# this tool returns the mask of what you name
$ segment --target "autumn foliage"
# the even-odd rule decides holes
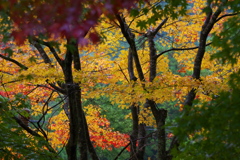
[[[216,100],[221,91],[232,92],[230,83],[232,79],[231,75],[239,71],[239,61],[233,64],[224,64],[217,59],[212,59],[214,53],[220,52],[221,48],[214,45],[214,37],[221,35],[230,17],[238,15],[231,12],[232,1],[228,2],[196,0],[180,1],[175,4],[170,2],[123,0],[116,1],[108,0],[104,1],[84,0],[36,1],[32,0],[22,1],[9,0],[0,4],[0,10],[5,11],[0,20],[3,25],[1,32],[6,33],[1,36],[0,49],[0,96],[4,98],[8,107],[5,111],[11,111],[12,117],[19,123],[17,116],[21,115],[21,110],[26,107],[18,104],[23,101],[29,102],[28,106],[31,115],[29,126],[20,125],[24,130],[24,134],[34,137],[42,137],[45,143],[42,148],[57,157],[57,152],[65,148],[68,159],[77,159],[79,152],[81,159],[91,156],[92,159],[98,159],[96,148],[110,151],[120,147],[118,158],[125,148],[130,154],[130,159],[143,159],[148,146],[148,142],[154,141],[158,152],[158,159],[166,159],[173,156],[171,151],[179,147],[178,137],[173,133],[181,133],[181,128],[176,131],[177,121],[181,124],[181,120],[175,115],[184,114],[189,115],[195,108],[199,108]],[[128,133],[116,130],[113,126],[120,125],[120,122],[110,121],[109,116],[101,113],[106,105],[95,102],[103,97],[108,100],[113,107],[117,106],[123,112],[116,113],[128,120],[130,119],[132,123],[127,126],[132,132]],[[188,134],[191,138],[212,131],[203,128],[199,128]],[[15,99],[20,92],[22,97]],[[12,148],[7,148],[10,154]]]

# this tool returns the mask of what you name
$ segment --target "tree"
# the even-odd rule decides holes
[[[93,159],[99,159],[90,140],[86,118],[83,111],[81,100],[81,91],[80,82],[74,82],[73,77],[73,68],[77,71],[81,71],[80,57],[78,49],[78,43],[82,44],[86,43],[85,37],[89,31],[97,22],[102,13],[108,14],[117,12],[121,8],[125,8],[129,9],[134,3],[134,1],[109,2],[81,1],[58,1],[57,3],[54,1],[41,1],[43,2],[29,1],[20,2],[12,1],[4,1],[1,5],[2,15],[8,23],[6,24],[13,29],[11,34],[13,35],[17,43],[21,44],[28,38],[30,43],[37,49],[38,53],[47,67],[45,65],[45,69],[54,69],[56,67],[60,67],[62,71],[64,80],[60,82],[60,79],[55,82],[45,79],[49,86],[50,86],[58,92],[66,96],[67,104],[68,108],[64,110],[68,114],[70,130],[70,136],[66,148],[68,156],[68,159],[77,159],[77,147],[79,144],[79,151],[81,158],[79,159],[88,159],[88,151]],[[56,50],[57,46],[39,37],[40,35],[51,36],[61,36],[65,38],[65,52],[64,59],[60,57]],[[22,68],[31,72],[26,66],[7,56],[1,55],[1,58],[8,60],[16,64]],[[98,35],[92,31],[89,35],[90,39],[94,42],[98,40]],[[55,59],[55,62],[49,57],[48,53],[44,50],[43,45],[47,47],[53,55]],[[24,77],[25,78],[31,79],[33,75],[29,74]],[[43,115],[50,109],[47,106],[46,110]],[[9,23],[9,16],[12,21],[14,23]],[[49,16],[53,14],[58,15],[55,17]],[[55,67],[52,63],[57,63]],[[47,141],[47,138],[44,133],[44,135]],[[71,67],[73,63],[74,68]]]
[[[206,64],[202,63],[203,57],[209,56],[205,48],[212,43],[207,43],[207,38],[211,36],[209,31],[219,33],[217,28],[222,26],[222,24],[218,22],[229,16],[235,16],[237,12],[230,13],[226,9],[231,2],[213,3],[206,4],[205,10],[207,14],[206,17],[203,15],[198,15],[201,6],[203,10],[204,5],[200,2],[196,2],[192,3],[192,8],[193,12],[190,11],[186,18],[192,17],[194,17],[192,22],[188,23],[189,28],[192,32],[181,34],[176,37],[187,37],[180,41],[179,38],[174,39],[176,40],[178,47],[173,47],[156,55],[156,50],[154,44],[153,38],[157,32],[168,20],[166,17],[155,29],[151,29],[147,32],[144,33],[133,28],[128,25],[134,26],[134,21],[137,19],[129,20],[129,24],[127,21],[126,14],[121,15],[117,15],[118,25],[114,23],[120,28],[130,47],[128,63],[129,80],[133,81],[137,81],[132,65],[132,59],[134,59],[136,70],[138,77],[142,83],[143,90],[135,94],[139,98],[135,101],[133,101],[133,97],[132,90],[129,90],[128,94],[131,95],[128,102],[136,105],[135,114],[133,117],[135,128],[133,128],[132,141],[139,139],[141,139],[138,145],[138,150],[135,143],[132,144],[132,156],[136,156],[137,159],[143,159],[142,153],[144,153],[145,141],[144,130],[141,130],[141,126],[145,124],[139,124],[139,110],[144,110],[141,112],[145,112],[144,109],[139,109],[139,102],[143,107],[146,99],[150,105],[153,115],[155,115],[156,124],[159,124],[158,132],[159,138],[159,159],[166,159],[168,153],[165,148],[166,141],[164,138],[166,134],[163,128],[166,117],[166,109],[157,110],[156,103],[153,96],[158,96],[164,93],[164,95],[168,95],[166,91],[161,93],[150,95],[145,83],[146,79],[152,82],[155,77],[156,79],[156,59],[162,55],[170,51],[185,50],[190,50],[197,49],[196,57],[186,56],[178,55],[180,57],[184,57],[184,60],[189,62],[193,58],[195,59],[193,73],[192,77],[195,82],[190,85],[190,79],[180,80],[181,84],[175,83],[174,87],[181,87],[174,91],[179,97],[179,94],[183,95],[187,94],[186,102],[181,102],[186,106],[192,106],[195,98],[208,100],[212,99],[210,95],[218,93],[220,89],[228,90],[227,81],[226,77],[228,77],[231,72],[225,72],[222,65],[217,65],[217,60],[213,68],[211,64]],[[149,62],[149,69],[150,77],[145,79],[142,63],[139,61],[144,61],[146,58],[139,58],[139,52],[135,36],[132,32],[142,33],[143,37],[147,37],[149,42],[149,51],[150,60],[146,60]],[[184,44],[184,42],[190,43],[190,41],[195,42],[198,38],[190,34],[194,33],[197,37],[198,31],[200,34],[198,46],[191,46],[188,44],[188,47],[179,47],[179,44]],[[204,78],[200,78],[201,67],[214,73]],[[184,73],[187,69],[191,69],[189,64],[180,61],[183,67],[178,71]],[[175,145],[179,144],[174,136],[170,149]],[[221,88],[212,88],[209,86],[215,85],[221,83]],[[183,92],[184,83],[188,83],[188,90]],[[184,107],[183,110],[187,112],[192,108]],[[154,84],[151,86],[156,89],[160,85],[154,86]],[[143,15],[138,24],[142,23]],[[225,74],[224,76],[217,77],[216,74],[222,75]],[[202,23],[202,28],[196,26]],[[181,32],[181,27],[176,28]],[[186,24],[183,29],[186,31]],[[172,91],[169,87],[167,91]],[[146,116],[144,122],[146,125]],[[188,122],[184,121],[184,125]],[[142,139],[144,143],[140,143]],[[231,66],[226,67],[231,69]],[[236,65],[234,70],[237,70]],[[139,100],[140,96],[143,99]],[[178,58],[179,61],[183,59]],[[171,86],[171,82],[168,86]],[[125,66],[120,68],[125,68]],[[183,17],[182,21],[184,21]]]
[[[239,57],[239,50],[236,44],[238,41],[235,33],[239,33],[238,25],[233,22],[239,19],[239,6],[236,8],[236,1],[227,1],[222,8],[231,8],[232,14],[229,9],[227,13],[219,18],[219,20],[227,16],[234,16],[226,20],[220,33],[215,33],[213,40],[213,46],[219,49],[211,56],[211,59],[216,60],[221,64],[225,67],[229,68],[227,72],[226,71],[227,76],[224,75],[220,77],[227,80],[227,84],[226,88],[222,88],[218,94],[212,95],[212,101],[203,103],[200,108],[196,107],[187,107],[183,114],[182,118],[178,120],[179,127],[183,127],[181,130],[177,129],[176,132],[182,141],[186,141],[183,146],[184,152],[180,153],[176,153],[178,159],[184,158],[191,159],[204,159],[208,158],[215,159],[229,159],[231,156],[234,160],[235,155],[239,154],[239,138],[236,136],[239,132],[238,128],[239,120],[235,118],[237,117],[239,112],[237,107],[239,103],[237,96],[239,92],[239,69],[236,67],[239,62],[236,57]],[[186,126],[186,119],[191,120]]]
[[[203,57],[209,56],[205,48],[212,43],[207,43],[210,31],[218,33],[219,29],[222,25],[219,21],[225,17],[237,15],[234,13],[230,14],[222,8],[225,7],[225,3],[215,3],[204,4],[198,1],[190,2],[191,11],[187,11],[187,15],[180,18],[175,22],[166,16],[157,27],[149,26],[149,31],[142,31],[130,26],[135,26],[134,21],[138,21],[136,25],[140,25],[144,20],[144,14],[129,20],[126,13],[116,15],[118,23],[115,23],[115,26],[119,27],[129,46],[128,63],[126,63],[126,57],[122,63],[116,60],[121,67],[119,68],[128,68],[128,72],[123,73],[125,78],[133,83],[129,90],[125,90],[129,97],[124,99],[123,97],[117,99],[123,99],[132,107],[133,131],[131,136],[132,146],[132,159],[143,159],[143,155],[146,144],[146,136],[144,126],[150,118],[146,117],[146,110],[150,110],[156,119],[157,131],[159,137],[158,142],[158,159],[166,159],[167,157],[171,157],[170,152],[173,147],[178,145],[177,137],[174,137],[170,146],[170,150],[166,151],[166,137],[165,128],[163,128],[167,116],[166,109],[158,109],[157,105],[166,101],[174,100],[176,95],[180,99],[184,99],[183,96],[187,94],[185,102],[181,102],[185,106],[192,106],[194,98],[207,100],[211,100],[211,94],[216,94],[221,88],[211,88],[214,84],[221,83],[223,89],[227,89],[226,81],[220,77],[216,76],[216,74],[223,74],[222,66],[214,62],[213,65],[209,64],[202,64]],[[191,69],[189,62],[191,62],[194,58],[193,76],[180,77],[176,75],[174,76],[167,73],[160,73],[165,71],[163,70],[157,70],[157,59],[170,51],[191,51],[192,55],[187,52],[179,55],[177,60],[181,63],[182,66],[179,72],[184,73]],[[160,44],[170,48],[171,49],[164,50],[157,54],[155,45],[157,37],[155,37],[160,29],[164,35],[160,36]],[[139,54],[145,50],[138,48],[138,40],[143,40],[148,41],[149,48],[143,56]],[[212,71],[210,75],[204,78],[200,78],[201,68]],[[157,74],[161,76],[169,75],[167,78],[168,82],[162,81],[167,86],[162,85],[160,79],[160,84],[156,77]],[[148,20],[154,17],[154,23],[157,23],[155,15],[161,15],[161,9],[158,14],[155,8],[155,13],[152,17],[149,14],[147,20]],[[172,43],[164,44],[162,39],[166,35],[170,37],[166,37],[171,40],[173,38]],[[136,86],[137,79],[133,71],[137,72],[140,82],[138,89]],[[205,7],[207,15],[201,14],[201,10]],[[142,34],[142,38],[135,36],[133,32]],[[155,7],[159,9],[162,5],[156,3]],[[142,113],[145,121],[139,121]],[[144,62],[149,65],[146,70],[144,66]],[[175,79],[176,83],[169,81],[174,77]],[[144,73],[149,73],[149,77],[147,79]],[[133,60],[135,64],[136,70],[133,69]],[[192,108],[184,107],[185,111]],[[138,140],[138,147],[136,147],[136,140]],[[164,25],[168,26],[165,31]],[[174,32],[173,26],[177,28]],[[229,72],[224,76],[229,76]],[[214,48],[207,50],[209,52]],[[198,33],[200,33],[199,39],[198,37]],[[168,90],[164,90],[165,86]],[[149,55],[148,60],[146,55]],[[127,73],[130,76],[127,78]],[[200,41],[196,43],[198,39]],[[157,91],[161,89],[163,91]]]
[[[37,2],[27,1],[27,3],[3,3],[2,10],[7,12],[11,6],[11,13],[17,12],[18,14],[9,14],[19,29],[14,28],[12,33],[17,43],[21,43],[28,37],[29,43],[36,48],[36,52],[28,48],[32,52],[26,55],[27,59],[15,54],[16,51],[24,51],[24,48],[13,48],[9,43],[9,48],[5,48],[6,54],[0,54],[8,67],[8,60],[23,70],[14,69],[11,66],[1,73],[10,75],[10,79],[3,79],[4,84],[11,81],[30,82],[35,85],[48,88],[49,99],[43,106],[43,116],[39,119],[44,119],[47,112],[60,104],[63,105],[63,110],[57,115],[65,115],[65,119],[69,119],[70,136],[66,148],[69,159],[77,159],[77,146],[82,159],[87,159],[89,152],[92,159],[99,159],[91,140],[91,136],[95,136],[91,130],[92,125],[88,120],[99,124],[104,120],[103,126],[96,130],[108,129],[108,121],[99,116],[98,106],[89,105],[85,111],[96,119],[86,119],[81,100],[88,99],[94,99],[105,96],[120,107],[131,109],[132,131],[129,142],[124,149],[130,145],[130,159],[144,159],[148,139],[157,137],[158,149],[158,159],[168,159],[188,156],[202,158],[214,154],[210,149],[206,155],[204,149],[206,138],[212,141],[218,130],[215,119],[224,112],[223,107],[219,109],[219,113],[210,107],[206,107],[205,104],[218,104],[219,96],[227,96],[220,90],[232,91],[230,95],[234,97],[239,89],[233,88],[233,84],[237,86],[238,79],[234,73],[238,71],[237,58],[232,53],[226,54],[224,50],[232,49],[233,53],[238,52],[235,41],[230,47],[227,41],[229,34],[224,30],[230,26],[231,35],[238,30],[228,17],[238,17],[238,9],[233,1],[221,2],[197,1],[159,2],[152,1],[146,4],[141,1],[129,12],[130,7],[133,6],[134,1],[114,2],[116,3],[83,1],[84,5],[70,6],[75,2],[69,3],[62,1],[50,11],[45,5],[55,5],[54,1],[37,4]],[[166,125],[167,113],[168,109],[162,105],[174,103],[182,110],[183,117],[179,118],[175,129]],[[190,145],[184,148],[188,136],[192,137],[191,142],[200,143],[202,151],[199,155],[195,152],[191,152],[194,146]],[[223,56],[222,62],[230,60],[234,63],[223,66],[216,60],[210,62],[210,55],[215,52]],[[226,144],[236,146],[230,138],[226,137],[223,142],[221,138],[215,142],[222,143],[221,148]],[[91,43],[87,44],[86,36],[95,43],[99,40],[99,35],[95,33],[100,33],[106,38],[97,44]],[[212,125],[205,125],[204,116],[211,114],[214,120],[207,121]],[[168,68],[173,59],[176,63],[178,70],[173,71]],[[51,98],[55,99],[60,98],[58,104],[49,107],[49,102]],[[6,15],[2,14],[6,23],[5,28],[13,27]],[[145,129],[150,126],[156,128],[156,132],[148,134]],[[238,124],[234,115],[231,121],[223,125]],[[171,141],[167,148],[168,136],[174,131],[176,136],[169,136]],[[53,12],[59,13],[54,18],[47,16]],[[234,100],[229,102],[235,105],[239,102]],[[199,123],[194,122],[195,117],[199,117]],[[28,65],[27,58],[35,65]],[[55,129],[62,134],[62,128]],[[223,49],[219,48],[219,44],[224,44]],[[231,116],[231,112],[225,112],[227,116]],[[127,10],[117,11],[121,8],[127,8]],[[224,41],[220,41],[216,37],[221,37]],[[231,80],[227,78],[233,73]],[[100,10],[101,5],[106,9]],[[12,76],[12,72],[19,73]],[[219,130],[226,130],[225,126]],[[20,6],[24,10],[18,10]],[[166,56],[172,52],[172,56]],[[229,134],[232,130],[228,128]],[[102,12],[106,16],[101,16]],[[121,155],[121,151],[116,159]]]

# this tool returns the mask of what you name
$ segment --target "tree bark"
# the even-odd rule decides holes
[[[137,158],[137,147],[138,131],[139,124],[138,111],[138,107],[133,104],[131,107],[132,121],[132,132],[130,136],[130,144],[131,142],[130,147],[131,147],[130,150],[130,156],[132,160],[136,160]]]
[[[165,122],[167,117],[167,110],[163,109],[157,109],[156,103],[155,102],[151,100],[147,100],[147,102],[150,107],[155,118],[155,119],[157,126],[157,131],[158,147],[158,159],[161,160],[166,160],[167,153],[166,150],[166,134],[164,126],[165,126]]]
[[[166,143],[165,130],[163,126],[165,125],[165,121],[167,116],[167,111],[163,109],[159,110],[158,110],[154,101],[147,99],[146,102],[147,103],[143,106],[150,106],[153,114],[156,120],[158,136],[158,155],[160,160],[165,160],[166,156]],[[119,22],[121,30],[128,43],[129,43],[132,54],[138,74],[138,76],[141,82],[145,82],[145,80],[141,66],[137,52],[134,36],[129,27],[126,23],[124,19],[124,18],[119,15],[116,16]],[[149,78],[150,82],[152,82],[156,76],[157,70],[156,72],[157,64],[157,58],[160,57],[156,55],[156,50],[154,42],[154,37],[161,28],[167,22],[168,18],[165,18],[157,27],[154,31],[150,31],[149,30],[145,37],[148,37],[150,53],[149,52],[150,60],[150,73]],[[144,137],[146,136],[145,124],[139,124],[139,131],[138,135],[140,139],[139,144],[137,151],[137,157],[139,160],[144,159],[145,148],[146,140]],[[130,72],[129,71],[130,78],[136,76]],[[131,70],[132,67],[131,64],[130,62],[128,68]],[[145,87],[143,83],[143,87],[145,90]]]
[[[70,137],[66,148],[67,148],[68,159],[73,160],[77,159],[77,153],[78,141],[79,143],[80,160],[87,160],[88,158],[88,150],[93,160],[97,160],[99,159],[91,142],[89,134],[88,127],[85,115],[82,107],[81,98],[81,91],[80,84],[73,81],[72,68],[72,62],[74,62],[74,68],[77,70],[81,70],[80,59],[78,50],[78,46],[76,42],[70,39],[68,39],[67,44],[67,51],[63,67],[65,79],[67,94],[69,99],[70,121]]]
[[[79,113],[80,103],[77,103],[77,100],[80,101],[80,95],[78,94],[79,90],[79,86],[73,82],[72,69],[72,52],[68,49],[66,54],[62,69],[63,69],[65,81],[66,89],[69,102],[70,120],[69,126],[70,128],[70,135],[66,148],[69,160],[77,160],[77,146],[79,138],[80,128],[80,116],[81,114]],[[81,160],[83,158],[87,158],[87,151],[88,150],[84,149],[80,151],[81,156]]]
[[[139,124],[139,136],[138,134],[139,139],[138,143],[138,147],[137,151],[138,149],[137,156],[138,160],[144,160],[145,151],[146,145],[146,138],[147,140],[146,135],[146,125],[144,123],[140,123],[142,124]]]
[[[131,110],[133,122],[133,130],[131,135],[130,136],[130,144],[131,148],[130,153],[130,159],[135,160],[143,160],[145,151],[145,139],[141,137],[145,137],[146,133],[145,126],[144,124],[139,124],[139,107],[132,103]],[[129,50],[128,59],[128,72],[131,83],[137,81],[137,79],[135,75],[134,76],[133,62],[134,60],[140,81],[145,81],[140,62],[138,56],[135,41],[135,36],[129,29],[124,19],[119,15],[117,15],[117,18],[121,26],[121,30],[124,36],[127,40],[130,46]],[[137,138],[138,140],[140,136],[140,139],[137,148]],[[133,83],[133,87],[134,89],[134,85]]]
[[[199,45],[196,57],[195,58],[192,77],[195,79],[200,80],[201,80],[200,77],[202,61],[205,53],[206,46],[207,46],[206,42],[207,42],[208,35],[212,29],[214,25],[217,21],[217,17],[220,15],[221,11],[221,6],[216,10],[214,14],[213,15],[212,10],[210,7],[210,3],[208,6],[210,10],[204,23],[201,30],[200,35]],[[192,88],[185,99],[184,106],[192,106],[194,100],[196,96],[196,89],[194,88]],[[186,109],[189,110],[190,108]]]
[[[167,116],[167,110],[163,109],[158,109],[156,104],[155,101],[149,99],[148,98],[146,102],[150,107],[156,122],[157,126],[157,130],[158,148],[158,159],[161,160],[166,160],[166,154],[167,156],[166,149],[166,135],[164,125],[165,127],[165,123]],[[149,78],[150,83],[151,81],[152,83],[155,78],[157,73],[157,58],[160,56],[157,56],[156,51],[154,40],[154,38],[157,33],[167,21],[169,19],[167,18],[166,18],[158,25],[156,29],[152,31],[148,31],[146,35],[148,39],[149,47],[150,51],[149,55],[150,59],[150,66],[149,71],[150,69]]]
[[[61,88],[57,88],[58,90],[60,89],[62,94],[64,94],[68,97],[67,100],[67,104],[65,106],[64,110],[68,112],[68,116],[70,123],[69,122],[70,132],[70,136],[68,142],[66,146],[67,155],[69,160],[77,160],[78,147],[79,148],[80,158],[82,160],[88,159],[88,151],[93,160],[97,160],[99,159],[93,146],[90,140],[89,132],[88,131],[88,127],[82,106],[81,99],[81,89],[79,83],[75,83],[73,79],[72,68],[72,62],[75,70],[81,70],[81,65],[77,42],[73,39],[67,39],[67,48],[66,55],[64,60],[60,59],[57,53],[51,44],[52,43],[46,42],[35,38],[30,41],[38,50],[45,63],[51,63],[51,61],[46,53],[40,44],[47,46],[53,54],[55,58],[61,67],[64,74],[65,83],[59,83]],[[55,90],[57,86],[54,86],[54,84],[50,84]]]
[[[132,132],[130,136],[130,159],[135,160],[139,159],[138,158],[137,140],[139,136],[139,106],[137,106],[134,102],[131,106],[132,122]],[[133,65],[133,59],[132,50],[133,49],[129,48],[128,59],[128,72],[130,80],[130,82],[136,82],[137,80],[137,78],[135,77]],[[131,85],[134,88],[135,83]]]

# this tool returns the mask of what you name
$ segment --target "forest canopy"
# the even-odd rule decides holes
[[[239,98],[240,88],[239,63],[240,47],[239,31],[240,19],[239,15],[240,9],[239,2],[231,0],[183,0],[175,1],[167,0],[163,1],[151,0],[57,0],[40,1],[30,0],[19,1],[13,0],[0,0],[0,96],[0,159],[66,159],[70,160],[127,159],[135,160],[152,159],[164,160],[177,159],[238,159],[240,148],[239,130],[240,126]]]

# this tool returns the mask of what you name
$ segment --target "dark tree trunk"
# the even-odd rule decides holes
[[[138,131],[139,124],[138,111],[138,107],[134,105],[131,106],[132,122],[132,132],[130,136],[130,144],[131,142],[130,147],[131,147],[130,150],[130,156],[132,160],[137,160],[137,147]]]
[[[139,124],[139,136],[138,134],[139,139],[138,144],[138,152],[137,154],[138,160],[144,160],[144,157],[146,145],[146,125],[144,123],[140,123],[142,124]]]
[[[166,160],[167,153],[166,150],[166,134],[164,126],[165,126],[165,122],[167,117],[167,110],[163,109],[158,109],[155,102],[151,100],[147,100],[147,102],[150,107],[155,118],[155,119],[157,126],[157,130],[158,148],[158,160]]]
[[[158,159],[161,160],[166,160],[166,154],[167,156],[166,149],[166,135],[164,125],[165,127],[165,123],[167,116],[167,110],[163,109],[158,109],[156,104],[153,100],[149,100],[149,98],[146,102],[148,106],[150,106],[152,112],[156,122],[157,126],[157,130],[158,148]],[[149,55],[150,59],[150,69],[149,67],[150,72],[149,76],[149,80],[151,83],[155,79],[157,72],[157,57],[155,45],[154,40],[154,38],[157,33],[167,21],[169,19],[167,18],[166,18],[158,25],[156,29],[152,31],[148,31],[146,35],[147,35],[149,46],[150,51]]]
[[[63,67],[62,67],[64,74],[66,89],[69,102],[70,121],[69,125],[70,129],[70,135],[66,148],[69,160],[77,160],[77,148],[79,140],[79,136],[80,130],[84,129],[83,128],[80,124],[80,117],[81,113],[79,109],[81,108],[81,104],[80,101],[81,97],[79,92],[79,85],[74,83],[73,81],[72,70],[72,57],[73,55],[71,51],[69,46],[67,46],[67,51],[64,62],[63,63]],[[81,160],[83,158],[87,158],[87,150],[83,148],[80,152],[81,156]],[[81,139],[85,139],[85,137],[81,137]],[[68,40],[68,45],[69,45],[69,41]],[[81,144],[84,143],[83,141]]]
[[[156,118],[157,128],[158,144],[158,159],[161,160],[166,160],[166,135],[165,130],[164,126],[165,128],[165,123],[167,116],[167,110],[163,109],[158,110],[159,114],[158,113],[159,118],[157,120]]]
[[[145,128],[145,124],[139,124],[139,120],[138,118],[139,114],[138,107],[133,104],[131,107],[132,116],[133,120],[133,129],[132,133],[130,137],[131,142],[131,146],[130,159],[137,160],[143,160],[145,151],[145,142],[146,144],[145,138],[146,132]],[[120,24],[120,28],[130,47],[129,49],[128,62],[128,71],[130,79],[130,81],[136,81],[137,79],[134,74],[133,63],[134,60],[135,64],[138,75],[140,81],[145,82],[144,76],[143,73],[138,55],[136,46],[135,41],[135,35],[131,32],[129,27],[126,23],[124,18],[119,15],[116,15],[117,19]],[[138,139],[138,147],[136,146],[137,142]],[[134,89],[134,84],[133,87]]]
[[[143,106],[150,106],[156,121],[158,133],[158,155],[160,160],[165,160],[166,158],[166,143],[165,130],[163,126],[165,125],[165,121],[167,116],[167,111],[163,109],[159,110],[158,110],[156,105],[154,101],[146,99],[146,104]],[[121,30],[129,45],[132,53],[131,53],[135,63],[136,69],[138,73],[138,76],[141,82],[145,82],[145,80],[141,66],[137,52],[134,36],[129,27],[126,23],[124,19],[124,18],[117,14],[117,18],[119,22]],[[150,60],[150,73],[149,78],[150,82],[152,82],[156,76],[157,71],[156,70],[157,66],[156,62],[158,57],[156,54],[156,50],[154,42],[154,38],[157,33],[167,21],[169,19],[167,18],[162,21],[162,22],[154,31],[150,31],[145,35],[148,37],[150,53],[149,52]],[[139,145],[137,149],[137,158],[141,160],[145,159],[144,158],[146,139],[146,135],[145,124],[139,124],[139,131],[138,135],[139,141]],[[129,72],[130,78],[135,77],[131,72]],[[130,62],[128,67],[131,71],[132,66],[130,65],[132,65]],[[145,86],[143,83],[143,87],[145,90]]]
[[[209,6],[208,6],[210,10],[204,23],[202,27],[202,29],[200,33],[199,47],[194,63],[193,72],[192,76],[194,79],[201,80],[200,77],[202,61],[205,53],[207,39],[208,37],[208,35],[212,29],[214,25],[217,21],[217,17],[220,15],[221,11],[221,7],[219,7],[213,15],[212,10],[210,7],[210,3]],[[188,94],[185,100],[184,105],[187,106],[192,106],[193,100],[195,99],[196,93],[196,89],[193,88]],[[187,108],[188,111],[191,108]]]
[[[78,46],[76,42],[72,40],[68,40],[67,47],[67,51],[63,65],[63,69],[65,80],[67,94],[69,103],[70,119],[70,137],[68,143],[66,147],[69,160],[73,160],[77,159],[77,149],[79,145],[80,160],[87,160],[88,158],[88,150],[93,160],[98,160],[98,157],[92,144],[90,140],[90,139],[87,122],[86,123],[86,118],[82,107],[81,98],[81,91],[80,84],[73,81],[72,68],[72,62],[74,62],[74,68],[77,70],[81,70],[80,59],[78,50]]]

